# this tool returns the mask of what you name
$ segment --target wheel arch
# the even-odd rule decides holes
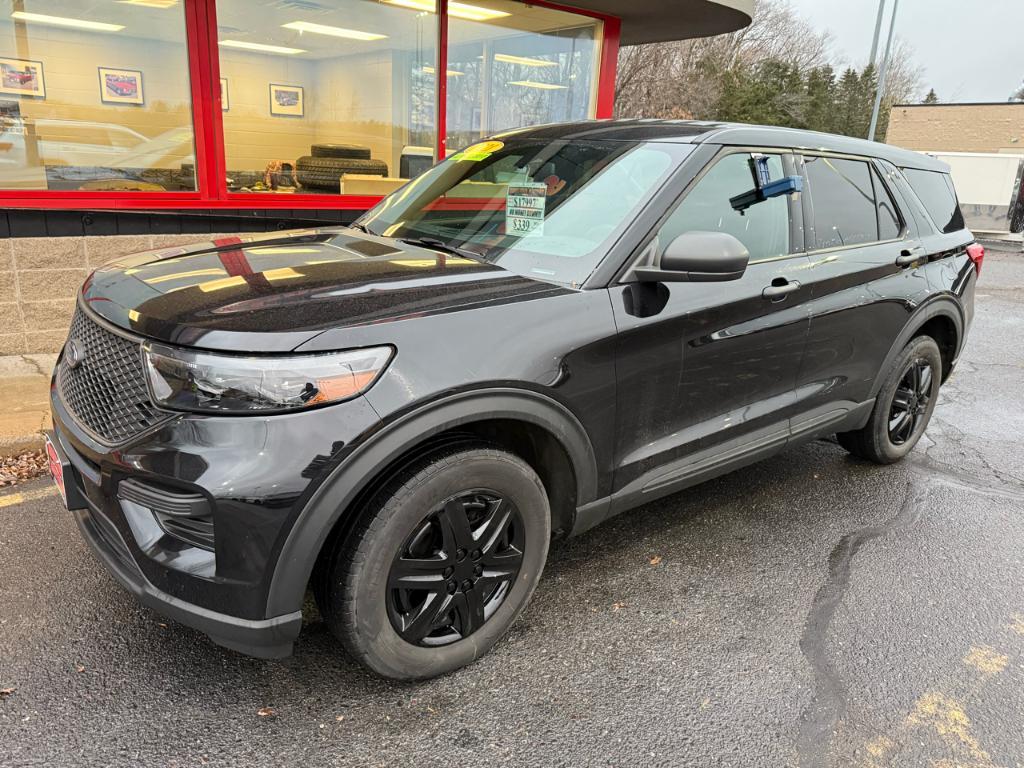
[[[271,616],[300,610],[311,575],[324,547],[336,532],[344,533],[358,516],[359,501],[403,467],[411,456],[458,439],[476,439],[493,443],[522,457],[539,473],[552,503],[552,529],[571,530],[576,508],[597,498],[598,475],[595,453],[585,428],[567,408],[548,396],[527,390],[496,389],[463,393],[432,402],[389,423],[337,467],[312,496],[290,530],[276,562],[267,601],[267,616]],[[570,469],[573,481],[566,486],[561,470]],[[552,479],[562,476],[561,485]]]
[[[871,388],[872,398],[877,395],[884,381],[885,374],[889,369],[893,361],[913,338],[923,335],[931,336],[939,347],[943,362],[942,381],[948,377],[959,354],[964,336],[965,322],[961,308],[955,300],[946,296],[940,296],[922,305],[912,316],[894,342],[881,365]]]

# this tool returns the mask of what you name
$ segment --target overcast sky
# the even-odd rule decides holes
[[[923,80],[925,89],[934,87],[942,102],[1005,101],[1020,85],[1024,76],[1024,0],[899,0],[896,34],[912,45],[917,62],[924,67]],[[790,0],[791,4],[815,26],[832,32],[837,58],[856,65],[865,64],[869,56],[879,0]],[[887,23],[894,0],[887,0],[886,20],[879,47],[884,50]]]

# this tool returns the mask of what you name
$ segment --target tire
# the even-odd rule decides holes
[[[383,161],[368,159],[350,159],[303,156],[296,161],[296,178],[301,186],[338,192],[340,177],[345,173],[387,176],[388,170],[387,165]]]
[[[862,429],[837,434],[838,443],[854,456],[883,465],[899,461],[912,450],[926,429],[936,405],[941,382],[942,362],[940,351],[935,341],[927,335],[913,338],[893,362],[879,392],[868,423]],[[903,417],[904,413],[911,420],[908,424]],[[914,370],[918,371],[918,378],[914,380]]]
[[[314,144],[311,148],[311,156],[318,158],[366,159],[371,159],[371,150],[367,147],[358,145],[342,144]]]
[[[550,538],[550,511],[544,487],[533,469],[518,457],[488,446],[466,443],[439,450],[400,473],[374,496],[353,533],[339,541],[328,562],[317,595],[326,624],[354,658],[381,676],[398,680],[423,679],[441,675],[469,664],[487,652],[519,616],[531,596],[543,570]],[[405,568],[418,589],[396,588]],[[428,572],[431,580],[427,592],[418,588]],[[480,538],[472,539],[474,525]]]

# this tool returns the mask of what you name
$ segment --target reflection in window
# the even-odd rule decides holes
[[[966,227],[952,182],[948,174],[937,172],[905,168],[903,171],[912,188],[924,205],[929,215],[940,231],[946,233],[958,231]]]
[[[902,227],[896,205],[876,170],[872,169],[872,179],[874,184],[878,210],[878,240],[883,241],[897,239],[902,231]]]
[[[814,228],[816,248],[821,249],[856,245],[878,241],[878,221],[870,170],[867,162],[835,158],[807,156],[805,164],[813,213],[812,223]]]
[[[452,152],[463,148],[484,136],[519,127],[561,121],[585,119],[595,116],[598,61],[602,24],[590,17],[504,0],[481,0],[475,7],[495,15],[482,18],[466,11],[450,10],[447,85],[447,151]]]
[[[278,0],[217,0],[220,70],[227,103],[222,104],[228,186],[232,191],[384,194],[432,164],[435,143],[435,67],[437,47],[437,18],[433,0],[318,0],[314,2],[282,2]]]
[[[183,3],[179,2],[119,3],[94,0],[10,0],[0,5],[0,188],[48,190],[178,191],[195,189],[193,132]]]
[[[741,213],[732,207],[730,199],[749,191],[755,186],[751,166],[751,155],[747,153],[734,153],[726,156],[714,164],[687,195],[658,233],[658,244],[662,252],[678,236],[691,231],[723,232],[734,236],[748,248],[751,262],[787,255],[790,250],[790,226],[788,198],[784,196],[771,198],[755,204]],[[768,155],[768,161],[771,178],[776,181],[784,176],[782,160],[778,155]]]
[[[410,184],[400,194],[382,201],[359,220],[372,234],[403,239],[428,239],[458,249],[458,254],[495,263],[512,272],[574,286],[582,284],[605,255],[610,244],[617,240],[692,147],[685,144],[633,144],[628,142],[574,141],[511,138],[507,141],[490,141],[452,156]]]

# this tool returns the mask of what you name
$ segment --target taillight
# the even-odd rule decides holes
[[[973,243],[966,248],[967,254],[975,266],[976,274],[980,276],[980,274],[985,254],[985,247],[979,243]]]

